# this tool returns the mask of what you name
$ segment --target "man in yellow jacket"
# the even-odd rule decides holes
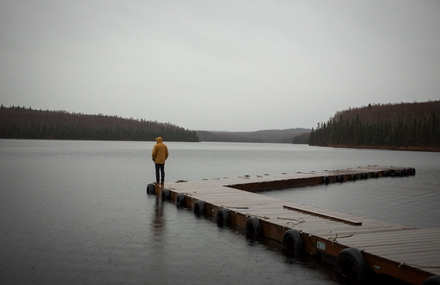
[[[155,162],[156,180],[157,184],[161,183],[161,187],[164,187],[165,173],[164,168],[166,159],[168,158],[168,150],[167,146],[163,143],[162,137],[157,137],[156,140],[157,143],[154,146],[152,152],[152,160]]]

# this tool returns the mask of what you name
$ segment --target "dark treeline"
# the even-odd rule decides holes
[[[259,143],[263,142],[263,140],[259,138],[250,138],[245,136],[235,135],[231,133],[222,132],[202,131],[201,130],[197,131],[197,133],[201,141],[225,142],[259,142]]]
[[[308,144],[309,139],[310,135],[310,132],[306,133],[304,133],[298,136],[295,136],[293,139],[293,144]]]
[[[155,121],[151,121],[121,118],[116,116],[96,115],[89,115],[73,113],[69,113],[65,111],[34,110],[30,108],[20,107],[5,107],[1,104],[0,111],[0,138],[39,139],[58,139],[81,140],[122,140],[145,141],[153,141],[156,137],[161,136],[168,141],[199,141],[198,137],[195,131],[186,130],[180,127],[167,123],[160,123]]]
[[[312,130],[309,140],[309,145],[328,146],[369,147],[400,148],[434,150],[440,150],[440,101],[429,101],[431,102],[391,104],[382,105],[378,104],[360,108],[351,108],[348,110],[339,112],[326,123],[318,124],[317,130]]]
[[[312,129],[296,128],[290,129],[284,129],[280,130],[276,129],[268,130],[262,130],[250,132],[237,132],[215,131],[197,131],[198,135],[201,141],[231,142],[245,142],[268,143],[290,143],[307,144],[309,134]]]

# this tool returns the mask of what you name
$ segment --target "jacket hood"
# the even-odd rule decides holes
[[[155,139],[157,143],[162,143],[163,139],[162,141],[162,137],[158,137]]]

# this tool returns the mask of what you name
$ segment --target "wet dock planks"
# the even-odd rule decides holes
[[[424,280],[433,275],[440,275],[440,229],[418,229],[343,213],[261,195],[256,193],[261,191],[327,183],[341,182],[351,180],[377,178],[389,176],[400,176],[415,175],[415,170],[411,168],[368,166],[348,169],[275,175],[260,175],[176,183],[167,183],[164,189],[155,186],[153,192],[192,209],[202,200],[207,215],[218,217],[219,211],[226,211],[231,224],[245,229],[251,217],[256,217],[265,237],[281,242],[287,230],[293,229],[299,232],[304,246],[304,251],[331,263],[341,264],[341,251],[350,248],[357,248],[367,263],[370,271],[379,275],[384,274],[412,284],[422,284]]]

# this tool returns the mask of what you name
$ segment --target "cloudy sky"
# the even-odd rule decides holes
[[[248,131],[302,127],[309,128],[326,121],[338,111],[378,103],[420,102],[440,99],[440,1],[372,0],[365,1],[225,0],[220,1],[116,0],[0,0],[0,103],[6,106],[17,105],[46,110],[63,110],[77,113],[113,115],[171,123],[191,130]]]

